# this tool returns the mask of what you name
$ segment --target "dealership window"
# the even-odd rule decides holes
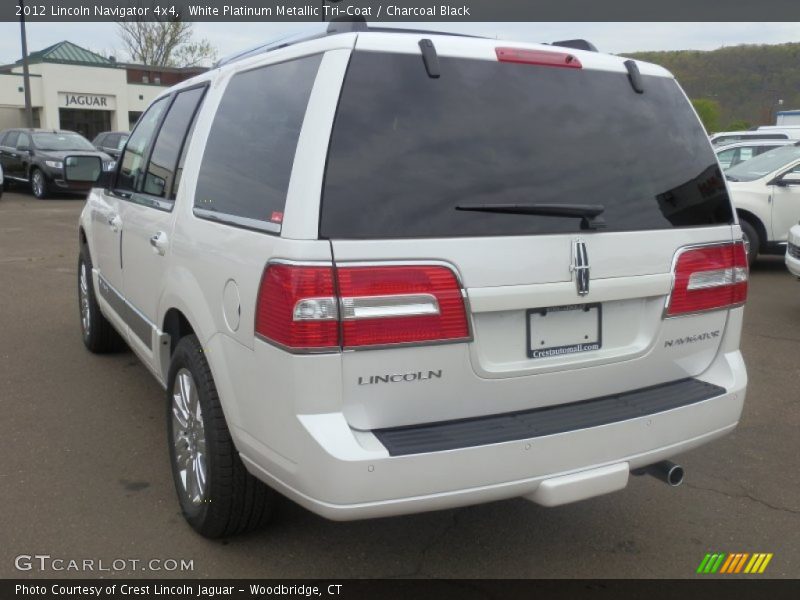
[[[129,111],[128,116],[129,125],[128,129],[132,131],[135,127],[138,121],[142,114],[142,111]]]

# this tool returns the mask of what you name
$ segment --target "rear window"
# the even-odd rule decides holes
[[[643,76],[645,94],[636,94],[625,74],[440,57],[441,78],[430,78],[419,55],[355,52],[348,70],[332,134],[322,201],[320,236],[327,238],[398,238],[546,234],[580,231],[580,219],[548,216],[528,216],[458,211],[460,204],[602,204],[608,231],[621,231],[700,226],[732,222],[732,212],[723,179],[707,137],[674,79]]]

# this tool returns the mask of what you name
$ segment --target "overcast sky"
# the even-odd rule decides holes
[[[560,39],[583,38],[590,40],[603,52],[623,53],[641,50],[711,49],[740,44],[773,44],[789,42],[800,42],[800,23],[413,23],[405,26],[464,32],[501,38],[531,41],[555,41]],[[27,23],[29,52],[36,51],[59,41],[66,40],[105,54],[112,54],[121,60],[125,59],[114,23]],[[248,23],[195,23],[195,36],[208,39],[218,51],[220,57],[262,42],[275,36],[321,25],[310,23]],[[0,64],[15,62],[21,55],[18,23],[2,22],[0,26]],[[402,27],[402,23],[392,23],[392,27]]]

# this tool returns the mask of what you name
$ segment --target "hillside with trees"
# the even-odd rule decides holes
[[[662,65],[673,73],[694,103],[708,129],[715,131],[742,129],[758,125],[774,124],[776,111],[800,109],[800,42],[776,45],[744,45],[722,48],[712,51],[693,51],[637,52],[625,56]]]

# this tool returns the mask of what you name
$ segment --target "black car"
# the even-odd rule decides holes
[[[64,161],[65,157],[84,156],[100,157],[105,172],[115,169],[115,160],[106,153],[97,151],[87,139],[75,132],[59,130],[29,129],[11,129],[0,132],[0,159],[6,183],[13,182],[30,184],[31,190],[36,197],[41,199],[54,192],[84,192],[90,190],[91,184],[87,182],[67,181],[64,176]]]
[[[117,161],[125,144],[130,134],[127,132],[117,131],[101,132],[96,136],[92,142],[93,146],[98,150],[107,153]]]

